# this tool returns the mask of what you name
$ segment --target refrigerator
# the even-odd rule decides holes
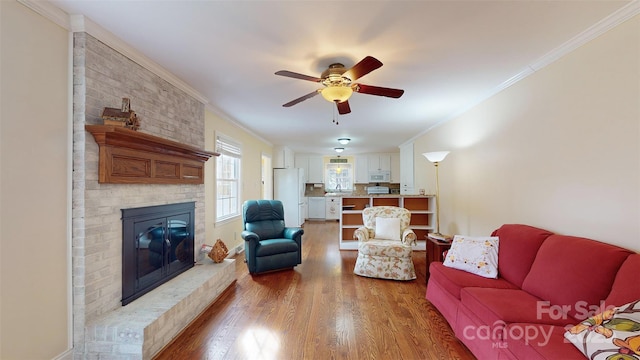
[[[275,168],[273,184],[274,188],[273,199],[282,201],[285,215],[285,227],[300,227],[304,221],[304,194],[305,190],[304,173],[302,168]]]

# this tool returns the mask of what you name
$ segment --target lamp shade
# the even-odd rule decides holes
[[[423,153],[422,155],[429,161],[433,163],[440,162],[444,160],[447,155],[448,155],[449,151],[437,151],[435,152],[431,152]]]
[[[353,91],[351,87],[347,86],[328,86],[321,90],[321,94],[327,101],[334,102],[342,102],[348,100],[351,95]]]

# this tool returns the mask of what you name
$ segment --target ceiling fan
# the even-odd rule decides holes
[[[336,103],[339,114],[343,115],[351,112],[348,100],[354,91],[358,93],[395,98],[403,96],[404,90],[373,86],[357,83],[355,81],[374,70],[379,68],[384,64],[372,56],[367,56],[351,68],[347,70],[342,63],[336,63],[329,65],[328,69],[322,72],[321,77],[315,77],[284,70],[278,71],[274,74],[298,79],[321,83],[324,87],[286,103],[282,107],[290,107],[303,101],[313,97],[320,93],[327,101]]]

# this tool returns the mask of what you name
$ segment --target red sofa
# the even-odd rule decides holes
[[[465,344],[478,359],[585,359],[584,355],[563,337],[567,325],[575,325],[601,311],[603,306],[620,306],[640,298],[640,288],[636,285],[640,270],[640,254],[612,245],[584,238],[552,234],[548,231],[525,225],[507,224],[494,231],[493,236],[499,236],[498,269],[498,279],[490,279],[447,267],[438,261],[431,264],[426,297],[442,314],[455,332],[457,338]]]

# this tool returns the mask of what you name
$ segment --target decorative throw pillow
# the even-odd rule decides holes
[[[564,337],[586,356],[591,360],[617,359],[637,359],[636,355],[640,355],[640,299],[622,306],[611,308],[589,318],[565,332]]]
[[[497,278],[499,239],[498,237],[472,237],[455,235],[451,247],[446,256],[443,265],[449,267],[469,272],[487,278]]]
[[[376,217],[375,238],[377,239],[396,240],[400,240],[400,218],[390,218]]]

